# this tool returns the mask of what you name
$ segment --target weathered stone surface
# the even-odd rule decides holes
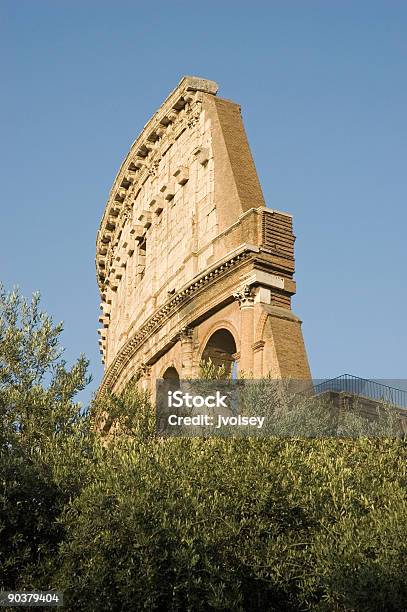
[[[102,302],[100,345],[106,369],[101,389],[120,389],[133,376],[140,376],[147,387],[170,369],[181,377],[197,376],[200,359],[210,357],[256,376],[271,375],[278,377],[308,378],[310,374],[301,331],[301,321],[291,313],[291,296],[295,293],[294,270],[294,240],[291,215],[266,208],[238,105],[216,97],[217,83],[194,77],[184,77],[147,124],[131,148],[116,177],[97,236],[96,267]]]

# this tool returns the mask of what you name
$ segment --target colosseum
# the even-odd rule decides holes
[[[266,207],[242,121],[239,104],[217,97],[218,85],[213,81],[195,77],[184,77],[148,122],[133,144],[116,177],[97,233],[96,254],[97,278],[101,297],[100,336],[99,343],[105,370],[100,390],[119,391],[135,376],[145,389],[151,389],[157,378],[192,378],[198,375],[201,361],[210,358],[216,364],[224,364],[228,370],[255,377],[310,378],[310,373],[299,318],[291,311],[291,297],[295,294],[294,269],[294,240],[291,215]]]

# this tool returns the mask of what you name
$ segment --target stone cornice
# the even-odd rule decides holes
[[[99,389],[98,394],[102,394],[105,390],[113,388],[114,383],[128,363],[133,355],[138,351],[141,346],[151,335],[156,333],[184,304],[209,285],[216,282],[221,277],[229,273],[231,269],[240,264],[252,253],[259,250],[248,245],[244,245],[233,254],[219,262],[194,279],[154,313],[148,319],[122,347],[106,371]]]
[[[201,101],[202,93],[216,95],[218,87],[216,82],[196,77],[183,77],[178,85],[144,127],[138,138],[134,141],[127,156],[121,166],[112,187],[103,216],[97,236],[96,245],[96,257],[97,279],[101,293],[103,293],[106,276],[115,246],[116,238],[131,213],[132,204],[129,199],[134,199],[145,180],[157,171],[159,160],[172,143],[185,128],[192,127],[197,122],[201,109]]]
[[[270,257],[279,258],[272,263],[275,272],[283,275],[286,278],[291,278],[292,273],[285,262],[293,260],[290,255],[276,248],[264,248],[261,239],[259,244],[242,243],[224,255],[208,268],[205,275],[199,274],[184,285],[176,296],[172,296],[168,303],[172,303],[189,287],[198,282],[202,283],[203,276],[211,275],[213,270],[218,268],[225,262],[233,258],[239,253],[243,251],[250,251],[254,253],[262,253],[266,254],[266,259],[260,258],[257,265],[261,269],[268,271],[271,263]],[[221,243],[227,238],[228,234],[232,234],[248,217],[253,215],[258,217],[261,226],[263,217],[267,215],[271,220],[275,214],[289,218],[291,216],[278,211],[262,208],[251,208],[240,215],[238,220],[213,239],[211,242],[216,252],[216,244]],[[106,356],[106,340],[108,335],[107,328],[109,327],[110,307],[103,303],[103,313],[99,319],[103,326],[98,332],[100,336],[99,342],[101,355]],[[118,275],[121,269],[120,262],[111,266],[115,268],[115,274]],[[207,244],[202,249],[189,254],[196,257],[207,248]],[[106,257],[112,257],[115,249],[109,244],[109,255]],[[291,293],[295,293],[295,286],[294,284]],[[130,335],[133,331],[129,329],[127,331]],[[257,242],[256,238],[253,236],[255,242]]]

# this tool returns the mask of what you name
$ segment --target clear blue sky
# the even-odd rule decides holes
[[[266,1],[143,2],[68,0],[4,1],[0,3],[1,121],[0,163],[1,181],[0,279],[9,287],[17,283],[25,294],[41,289],[44,308],[66,324],[63,341],[69,361],[83,351],[90,359],[95,389],[102,373],[97,344],[99,301],[94,270],[95,236],[112,181],[132,141],[182,75],[193,74],[216,80],[220,86],[219,95],[239,102],[268,206],[294,214],[298,289],[293,310],[304,320],[303,330],[314,377],[333,377],[346,371],[363,377],[407,378],[406,363],[407,140],[407,3],[387,1]]]

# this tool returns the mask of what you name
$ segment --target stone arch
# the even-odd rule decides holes
[[[170,365],[170,366],[166,368],[162,374],[162,378],[165,382],[165,388],[169,391],[174,391],[180,389],[180,379],[178,371],[174,365]]]
[[[264,335],[267,322],[269,316],[268,312],[263,311],[260,317],[256,327],[255,340],[255,342],[258,342],[264,340]]]
[[[170,380],[175,381],[176,379],[179,383],[179,375],[178,371],[174,365],[170,365],[172,366],[166,367],[166,368],[162,374],[162,378],[165,380]]]
[[[236,368],[237,364],[236,360],[237,348],[235,337],[227,326],[217,325],[215,330],[213,328],[204,341],[200,356],[200,360],[205,360],[210,359],[216,366],[220,366],[224,365],[228,374],[236,375]]]
[[[217,331],[221,329],[225,329],[229,331],[233,337],[236,345],[236,353],[238,354],[240,351],[240,341],[238,332],[236,328],[230,321],[223,319],[224,320],[217,321],[209,330],[204,337],[201,343],[200,348],[198,355],[198,362],[202,359],[202,355],[209,340],[213,334]]]

